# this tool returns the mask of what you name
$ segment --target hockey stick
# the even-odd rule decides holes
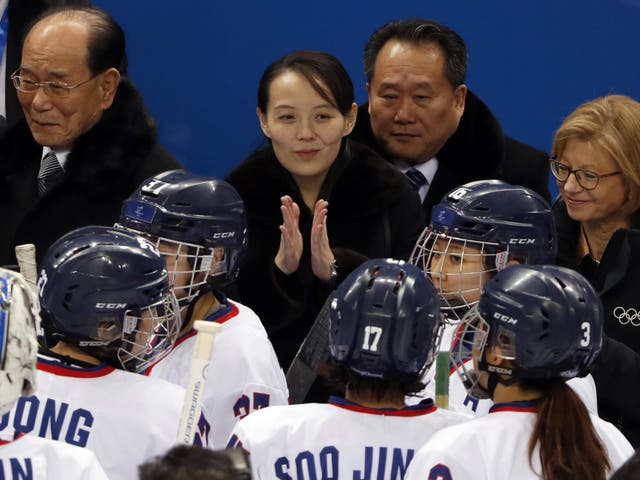
[[[35,293],[37,290],[37,268],[35,254],[35,244],[23,244],[15,246],[15,254],[19,266],[20,272],[24,278],[32,288]]]
[[[317,376],[317,367],[324,361],[330,357],[329,343],[329,316],[331,297],[329,295],[317,317],[302,343],[297,353],[289,367],[286,374],[286,378],[289,389],[291,404],[296,404],[303,403]]]
[[[194,322],[194,327],[198,332],[189,372],[189,381],[186,388],[185,397],[178,430],[177,439],[178,444],[192,445],[193,443],[201,412],[202,404],[201,399],[204,392],[204,386],[210,361],[212,347],[216,335],[221,327],[218,323],[198,320]]]
[[[436,372],[435,379],[436,383],[435,388],[435,401],[437,406],[441,408],[448,408],[449,400],[449,379],[450,357],[450,351],[438,351],[436,358]]]

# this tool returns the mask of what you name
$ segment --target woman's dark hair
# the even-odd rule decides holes
[[[340,111],[342,115],[348,115],[355,100],[353,82],[344,67],[336,57],[325,52],[308,50],[300,50],[292,52],[269,65],[265,70],[260,80],[257,97],[257,105],[263,113],[266,113],[269,101],[270,87],[274,79],[285,72],[295,72],[303,76],[320,96]]]
[[[540,458],[542,467],[541,478],[548,480],[605,480],[611,466],[605,448],[596,432],[586,407],[574,391],[563,381],[558,380],[544,386],[530,384],[531,388],[543,391],[544,395],[538,407],[538,411],[528,450],[530,465],[536,445],[539,445]]]

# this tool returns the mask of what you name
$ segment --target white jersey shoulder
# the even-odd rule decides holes
[[[469,422],[442,430],[433,436],[417,453],[405,478],[409,480],[448,480],[472,478],[476,480],[539,480],[541,469],[538,446],[533,453],[531,467],[528,454],[528,444],[533,428],[536,414],[535,409],[530,402],[517,402],[500,405],[490,414],[476,418]],[[622,434],[612,425],[591,414],[592,421],[596,430],[607,450],[613,471],[633,454],[633,448]]]
[[[184,396],[184,389],[171,383],[120,370],[104,365],[88,368],[71,366],[50,357],[38,356],[37,392],[32,396],[20,398],[9,414],[1,434],[6,435],[15,432],[23,432],[89,449],[95,453],[100,463],[111,479],[137,478],[137,465],[157,455],[165,453],[175,442]],[[206,438],[208,426],[200,425]],[[199,444],[207,440],[199,438]]]
[[[61,442],[29,435],[25,435],[15,440],[6,442],[2,441],[0,445],[0,479],[61,480],[73,479],[82,480],[107,480],[108,477],[92,451]]]
[[[468,420],[468,416],[434,407],[432,402],[399,410],[366,408],[334,397],[329,404],[308,404],[274,407],[257,412],[238,422],[234,428],[229,445],[246,449],[250,455],[254,479],[278,478],[291,480],[314,478],[369,478],[402,479],[415,451],[435,432],[447,426]]]
[[[226,305],[207,316],[206,320],[220,323],[222,327],[215,338],[203,396],[203,404],[206,410],[215,423],[213,430],[213,444],[218,447],[224,446],[235,423],[253,411],[269,406],[288,404],[289,395],[284,374],[278,362],[275,352],[264,328],[256,314],[246,306],[227,300]],[[189,379],[189,368],[193,354],[197,332],[193,330],[180,339],[172,351],[148,370],[147,374],[186,387]]]

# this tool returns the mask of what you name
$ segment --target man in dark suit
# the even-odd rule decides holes
[[[75,6],[48,12],[31,28],[24,41],[21,63],[13,76],[12,88],[16,90],[25,118],[6,129],[0,136],[0,190],[2,194],[0,213],[3,223],[0,233],[0,265],[15,264],[14,245],[34,242],[39,259],[55,240],[68,231],[84,225],[112,225],[118,218],[122,202],[145,179],[162,171],[181,168],[180,163],[158,144],[155,122],[144,106],[141,96],[126,74],[125,37],[121,27],[105,12],[96,8]]]
[[[0,110],[4,111],[5,122],[0,121],[7,128],[23,118],[22,108],[19,103],[15,90],[12,86],[10,75],[19,67],[21,54],[21,44],[25,31],[32,21],[48,8],[66,5],[80,5],[89,6],[91,2],[87,0],[8,0],[7,11],[8,29],[5,47],[6,51],[5,68],[5,74],[3,80],[5,87],[5,97],[0,99],[5,108]],[[4,126],[0,125],[0,132]],[[0,10],[0,16],[4,13]]]
[[[467,52],[465,43],[456,32],[431,20],[414,19],[391,22],[374,32],[365,47],[364,60],[369,102],[359,108],[358,117],[352,137],[376,150],[405,173],[409,171],[408,177],[421,196],[426,216],[430,219],[432,207],[448,192],[457,186],[474,180],[495,178],[530,188],[549,200],[548,180],[549,176],[548,155],[543,152],[504,135],[502,128],[490,110],[464,83],[466,74]]]

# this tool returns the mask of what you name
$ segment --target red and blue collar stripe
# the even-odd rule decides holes
[[[419,416],[431,413],[437,410],[437,408],[431,399],[424,400],[418,404],[399,409],[391,408],[376,408],[366,407],[340,397],[331,396],[328,403],[340,408],[361,413],[366,413],[375,415],[409,417]]]

